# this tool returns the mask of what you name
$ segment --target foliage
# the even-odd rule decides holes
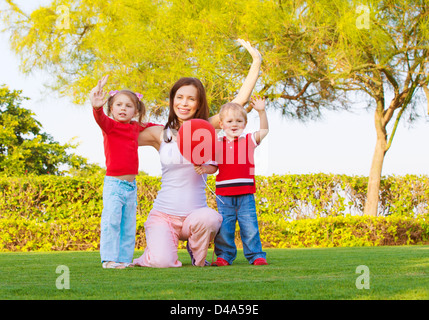
[[[255,196],[261,236],[264,247],[304,247],[389,245],[425,243],[429,241],[429,177],[423,176],[385,177],[382,181],[383,191],[380,195],[380,205],[386,215],[385,217],[361,217],[367,178],[318,174],[316,175],[293,175],[262,177],[257,176],[257,192]],[[99,245],[99,227],[102,208],[102,195],[103,175],[74,177],[40,176],[10,178],[0,178],[0,251],[97,250]],[[138,203],[136,247],[142,250],[145,246],[144,224],[160,186],[160,178],[140,174],[137,178],[138,192]],[[216,209],[215,197],[207,189],[208,206]],[[208,178],[208,185],[214,190],[214,180],[212,176]],[[237,229],[237,240],[240,235]]]
[[[64,164],[75,170],[84,170],[88,172],[94,172],[96,166],[88,164],[86,159],[74,154],[67,153],[69,149],[77,148],[74,143],[67,143],[63,145],[53,140],[51,136],[46,133],[42,132],[42,128],[41,123],[34,119],[32,111],[21,107],[22,101],[29,99],[21,96],[21,91],[11,91],[5,86],[0,86],[0,175],[10,176],[50,174],[55,175],[61,175],[64,171]]]
[[[277,215],[282,215],[286,220],[344,215],[348,214],[357,215],[362,215],[366,199],[368,177],[327,174],[307,174],[305,175],[286,175],[282,176],[274,175],[270,177],[259,177],[257,184],[257,209],[260,214]],[[429,177],[425,176],[405,175],[407,176],[383,176],[379,198],[379,210],[384,216],[397,215],[415,217],[416,215],[429,213]]]
[[[296,247],[339,247],[369,246],[390,245],[405,245],[423,243],[429,241],[429,236],[427,229],[429,225],[428,216],[425,217],[413,218],[398,216],[379,217],[359,216],[349,216],[342,216],[290,221],[280,221],[270,224],[263,222],[261,228],[261,239],[265,247],[285,248]]]
[[[53,88],[81,103],[90,89],[103,74],[111,73],[114,87],[127,87],[143,93],[150,112],[159,115],[165,110],[167,90],[181,76],[196,76],[203,79],[213,113],[236,93],[246,69],[248,56],[240,54],[231,40],[240,37],[256,42],[264,58],[263,73],[256,89],[269,98],[271,105],[279,107],[285,115],[302,119],[319,117],[323,109],[348,109],[354,100],[362,101],[362,93],[375,112],[376,146],[369,176],[365,214],[377,216],[377,202],[384,158],[392,143],[400,120],[405,115],[411,121],[419,116],[417,106],[424,90],[428,93],[429,71],[429,3],[425,0],[307,0],[283,1],[239,0],[235,1],[211,0],[159,0],[145,1],[57,0],[26,15],[10,0],[10,10],[3,12],[3,18],[12,34],[12,47],[21,58],[23,71],[28,72],[36,68],[47,70],[56,78]]]
[[[56,79],[54,87],[82,103],[98,78],[108,72],[116,87],[127,87],[144,93],[147,104],[156,113],[164,106],[168,88],[183,75],[197,76],[204,80],[210,101],[219,106],[239,88],[249,57],[242,55],[232,41],[239,37],[252,40],[263,53],[265,63],[259,89],[269,96],[290,116],[305,117],[318,114],[319,108],[347,107],[347,93],[355,90],[362,91],[372,97],[382,93],[376,89],[384,83],[394,91],[394,103],[386,116],[401,106],[397,101],[409,103],[416,89],[428,84],[427,72],[428,62],[427,38],[429,40],[428,5],[422,0],[318,1],[314,0],[282,1],[239,0],[225,2],[221,0],[117,1],[85,0],[81,1],[55,0],[49,5],[40,7],[27,16],[9,0],[10,9],[3,12],[3,19],[12,33],[11,46],[21,58],[23,71],[28,72],[36,68],[48,70]]]
[[[79,1],[55,0],[49,5],[36,9],[29,15],[24,14],[16,7],[3,11],[3,18],[11,33],[11,46],[21,58],[23,71],[28,72],[36,68],[47,70],[56,78],[52,86],[61,93],[69,95],[78,103],[85,101],[89,91],[100,77],[108,72],[111,76],[110,85],[114,88],[127,88],[144,93],[145,104],[152,113],[160,115],[165,108],[169,87],[182,76],[195,76],[202,79],[208,94],[209,105],[216,104],[218,107],[237,92],[250,64],[250,58],[233,41],[240,33],[234,31],[234,24],[229,28],[230,22],[234,20],[234,10],[248,2],[243,0],[225,5],[223,1],[218,0],[189,2],[180,0],[166,1],[142,1],[126,0],[116,1],[87,0]],[[33,52],[44,52],[36,56]],[[60,8],[66,9],[62,15]]]

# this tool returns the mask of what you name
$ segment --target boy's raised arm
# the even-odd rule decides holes
[[[260,120],[260,127],[259,131],[255,132],[255,139],[258,146],[268,133],[269,131],[269,127],[268,120],[265,108],[265,98],[257,97],[259,98],[253,99],[253,97],[250,103],[253,108],[254,109],[258,112]]]

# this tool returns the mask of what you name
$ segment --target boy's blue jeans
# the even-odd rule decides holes
[[[266,253],[262,251],[262,247],[259,232],[256,211],[254,196],[253,194],[244,194],[246,195],[228,196],[216,196],[220,199],[217,199],[218,212],[222,215],[223,219],[222,224],[218,233],[215,238],[215,252],[217,256],[223,258],[230,264],[235,260],[237,253],[236,246],[234,241],[235,237],[235,233],[236,221],[238,221],[240,229],[240,234],[243,245],[243,251],[244,255],[251,265],[256,258],[266,258]]]
[[[133,256],[135,245],[136,221],[137,197],[137,187],[135,181],[131,182],[125,181],[112,177],[106,176],[104,180],[103,197],[103,210],[101,218],[101,225],[100,248],[101,262],[105,261],[124,262],[131,263]]]

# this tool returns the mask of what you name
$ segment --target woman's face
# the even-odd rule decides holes
[[[176,92],[173,105],[174,111],[176,115],[179,120],[180,124],[187,120],[193,119],[194,116],[198,109],[198,92],[196,87],[192,85],[187,85],[179,88]]]

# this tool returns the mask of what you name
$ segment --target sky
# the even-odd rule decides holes
[[[270,132],[255,152],[256,174],[267,176],[271,175],[319,173],[327,173],[368,176],[375,144],[375,130],[372,110],[367,111],[362,107],[356,107],[353,112],[325,112],[322,119],[303,123],[282,117],[279,111],[267,108]],[[22,74],[19,69],[20,61],[10,50],[8,33],[0,33],[0,85],[5,84],[12,90],[23,90],[23,96],[30,97],[29,101],[23,102],[22,106],[33,111],[37,120],[42,124],[43,130],[60,143],[66,143],[74,139],[79,145],[73,152],[86,158],[91,162],[105,167],[102,132],[94,120],[89,101],[82,105],[74,105],[68,97],[60,97],[42,85],[50,81],[50,75],[41,71],[36,71],[29,75]],[[404,175],[408,174],[429,175],[429,118],[425,102],[419,107],[422,117],[411,125],[402,119],[398,127],[391,149],[387,152],[383,168],[383,175]],[[162,175],[158,152],[153,147],[139,147],[139,170],[144,171],[150,175],[157,176]],[[30,12],[40,5],[50,3],[50,0],[17,0],[16,3],[26,12]],[[256,111],[251,111],[248,116],[247,133],[259,130],[259,119]],[[2,1],[0,8],[4,8],[6,4]]]

